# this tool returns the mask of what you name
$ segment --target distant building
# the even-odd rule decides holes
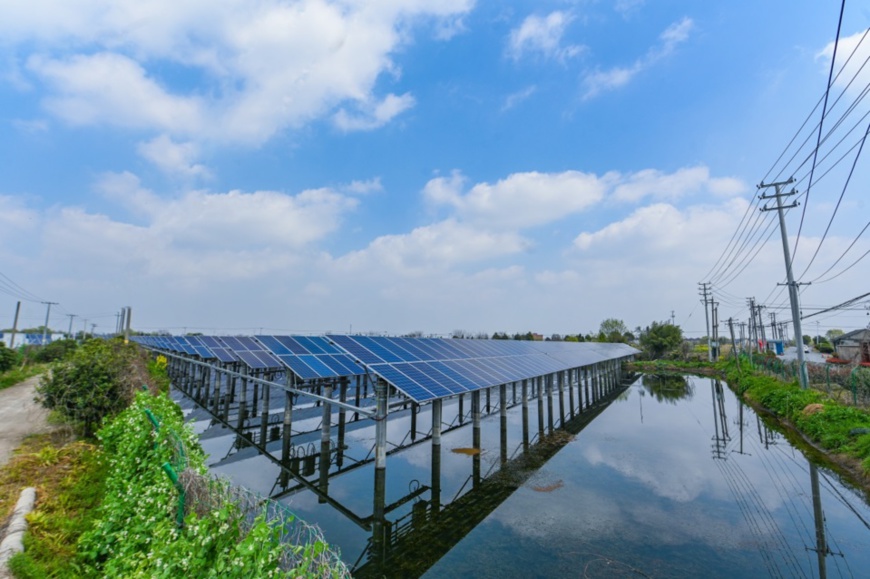
[[[849,361],[853,363],[870,363],[870,329],[864,328],[840,335],[832,340],[838,358]]]

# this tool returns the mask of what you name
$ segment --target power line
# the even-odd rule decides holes
[[[801,234],[811,189],[813,182],[813,174],[815,170],[818,150],[821,145],[822,131],[822,127],[827,111],[827,103],[833,79],[834,68],[835,64],[845,6],[845,0],[842,0],[837,30],[829,72],[829,76],[825,93],[825,98],[822,110],[822,116],[819,125],[819,129],[816,148],[814,152],[813,164],[806,192],[806,197],[804,202],[799,226],[792,252],[792,256],[791,260],[793,261],[796,254]]]

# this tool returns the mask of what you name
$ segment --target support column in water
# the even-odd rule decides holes
[[[476,488],[479,486],[481,479],[480,460],[481,420],[480,390],[476,390],[471,393],[472,401],[472,422],[473,426],[472,430],[473,438],[472,445],[476,452],[473,455],[473,487]]]
[[[572,369],[567,371],[568,377],[568,384],[570,415],[572,419],[575,417],[575,408],[574,385],[574,379],[576,370]]]
[[[558,391],[559,413],[559,426],[563,426],[565,421],[564,388],[564,381],[565,372],[560,372],[554,375],[554,377],[558,383]]]
[[[553,382],[554,374],[548,374],[545,378],[547,398],[547,411],[548,431],[551,435],[554,430],[554,412],[553,389]]]
[[[540,387],[544,378],[539,376],[535,381],[537,389],[538,417],[538,428],[539,440],[543,438],[544,434],[544,410],[543,389]]]
[[[441,490],[441,443],[442,421],[442,399],[437,399],[432,402],[432,435],[431,458],[432,467],[431,478],[431,513],[436,517],[440,512]]]
[[[522,440],[524,452],[527,452],[529,448],[529,431],[528,384],[528,380],[524,379],[521,385],[521,394],[522,398],[521,402],[522,406]]]
[[[500,386],[499,406],[500,418],[500,454],[501,464],[505,465],[507,462],[508,451],[507,446],[507,398],[506,400],[507,388],[505,383]]]
[[[321,435],[320,461],[319,478],[319,487],[322,494],[318,499],[318,503],[326,503],[325,496],[328,491],[328,476],[330,464],[331,450],[331,416],[332,410],[330,402],[324,402],[323,407]],[[323,389],[323,396],[328,399],[332,399],[333,387],[332,383],[326,383]]]
[[[336,464],[338,468],[342,468],[345,445],[346,419],[346,409],[342,407],[337,411],[339,412],[338,421],[338,438],[337,445]],[[340,381],[340,392],[339,397],[341,402],[346,402],[347,394],[347,389],[349,381],[347,377],[342,377]]]
[[[261,420],[260,427],[260,445],[263,451],[266,452],[266,447],[268,439],[268,422],[270,406],[270,401],[271,387],[264,384],[262,387],[263,394],[262,399]]]
[[[241,375],[242,373],[239,405],[237,420],[237,429],[242,431],[247,412],[247,370],[245,366],[240,367]]]
[[[375,466],[376,470],[383,470],[386,466],[386,423],[388,415],[387,394],[387,388],[386,384],[383,380],[378,378],[375,384],[376,407],[375,424]]]

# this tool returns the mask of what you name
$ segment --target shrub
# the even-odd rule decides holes
[[[35,350],[32,355],[32,359],[37,362],[48,363],[61,360],[76,349],[79,346],[75,340],[67,339],[52,342]]]
[[[149,378],[144,367],[144,355],[135,344],[125,344],[120,340],[91,340],[86,342],[65,360],[55,363],[37,388],[38,399],[45,407],[60,412],[69,422],[82,426],[85,437],[90,437],[106,417],[115,415],[130,404],[134,390]]]
[[[17,357],[15,350],[8,348],[2,343],[0,343],[0,372],[5,372],[11,369],[16,365]]]

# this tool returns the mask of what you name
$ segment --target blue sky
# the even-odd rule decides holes
[[[745,264],[727,252],[745,214],[754,215],[755,184],[768,176],[807,173],[800,161],[814,144],[818,110],[803,133],[812,143],[791,163],[777,158],[825,91],[840,5],[834,2],[555,1],[482,3],[471,0],[335,2],[156,0],[29,0],[0,6],[0,271],[34,298],[56,301],[52,325],[65,329],[70,313],[110,331],[121,306],[132,305],[135,328],[221,332],[424,331],[577,333],[594,331],[605,317],[621,318],[632,328],[671,316],[692,336],[706,333],[696,283],[713,279],[722,319],[747,317],[743,301],[750,295],[782,312],[784,264],[777,234]],[[786,216],[798,274],[811,262],[858,150],[834,164],[864,134],[862,100],[839,126],[835,122],[870,82],[870,70],[858,70],[870,51],[859,39],[870,24],[870,10],[853,1],[845,9],[837,67],[856,45],[855,55],[832,88],[828,127],[835,127],[819,166],[801,226],[801,207]],[[853,241],[867,221],[868,162],[860,157],[826,241],[801,281],[817,278]],[[865,292],[869,258],[830,282],[803,287],[806,308],[831,306]],[[853,311],[820,320],[820,327],[858,328],[868,323],[864,311]],[[20,290],[0,285],[0,321],[9,326]],[[866,232],[831,274],[835,274],[870,248]],[[41,324],[45,306],[25,300],[24,323]]]

